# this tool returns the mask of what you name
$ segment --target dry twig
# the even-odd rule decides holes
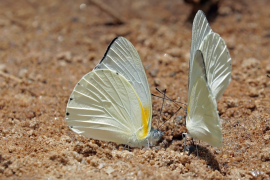
[[[12,75],[5,73],[2,71],[0,71],[0,75],[6,78],[11,79],[19,83],[23,82],[23,80]]]
[[[118,23],[122,23],[121,24],[125,23],[125,19],[119,15],[115,9],[112,9],[112,8],[101,1],[99,0],[90,0],[90,2],[94,4],[102,10],[106,12],[116,19]]]

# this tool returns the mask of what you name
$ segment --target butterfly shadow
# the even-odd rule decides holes
[[[201,145],[197,145],[198,153],[198,158],[201,159],[205,160],[207,165],[211,167],[208,168],[211,168],[213,171],[216,170],[220,171],[219,163],[218,163],[217,159],[216,159],[214,154],[206,147]],[[193,146],[189,152],[193,154],[195,155],[193,156],[197,156],[196,146],[194,146],[194,148]]]

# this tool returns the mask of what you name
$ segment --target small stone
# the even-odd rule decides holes
[[[218,13],[223,16],[226,16],[232,13],[232,9],[228,6],[224,6],[226,7],[221,7],[218,9]]]
[[[0,71],[5,72],[6,70],[6,65],[4,64],[0,64]]]
[[[183,117],[180,115],[181,116],[177,116],[175,120],[177,124],[181,123],[179,122],[182,121]]]
[[[226,38],[224,38],[225,41],[228,48],[230,49],[234,49],[236,44],[235,39],[235,38],[233,35],[232,37]]]
[[[11,169],[7,168],[6,170],[5,168],[4,175],[8,177],[13,175],[13,173]]]
[[[160,84],[160,80],[157,78],[155,78],[154,81],[155,86],[159,86]]]
[[[249,90],[248,96],[249,95],[251,97],[258,97],[259,95],[259,94],[258,90],[254,87],[250,87]]]
[[[165,53],[164,55],[159,57],[159,62],[163,63],[167,65],[171,63],[172,62],[174,58],[169,54]]]
[[[73,58],[73,62],[80,63],[84,62],[83,61],[83,57],[81,56],[76,56]]]
[[[130,33],[130,28],[128,28],[125,26],[121,26],[117,29],[116,34],[118,36],[125,36]]]
[[[248,69],[252,69],[255,68],[256,70],[261,69],[261,63],[258,59],[254,58],[251,58],[244,60],[242,64],[242,68]]]
[[[242,15],[240,14],[236,14],[235,16],[235,20],[238,22],[240,22],[242,19]]]
[[[105,168],[105,172],[108,174],[110,174],[116,170],[114,169],[110,166],[106,169]]]
[[[59,63],[60,66],[64,67],[68,64],[63,60],[60,60]]]
[[[182,55],[181,50],[181,49],[177,47],[178,48],[172,48],[168,50],[168,54],[169,54],[174,57],[180,57]]]
[[[174,77],[177,73],[175,72],[171,72],[170,75],[170,77]]]
[[[10,153],[11,153],[15,151],[16,149],[16,147],[11,145],[11,146],[8,147],[9,154]]]
[[[257,170],[252,170],[251,173],[253,177],[257,177],[259,173]]]
[[[268,73],[270,73],[270,65],[269,63],[266,67],[267,74]]]
[[[27,130],[27,134],[30,136],[34,135],[33,134],[33,130],[29,130],[28,132]]]
[[[257,59],[253,58],[249,58],[249,59],[244,60],[241,66],[242,67],[242,71],[247,75],[245,76],[257,78],[259,76],[259,72],[261,72],[261,68],[262,68],[261,62]],[[252,79],[250,78],[245,78],[248,79]]]
[[[258,92],[260,97],[265,97],[265,94],[264,89],[260,89]]]
[[[269,140],[270,139],[270,135],[266,134],[268,135],[266,135],[263,137],[265,140]]]
[[[0,19],[0,25],[1,27],[10,25],[10,22],[8,18],[4,18],[6,19]]]
[[[222,151],[219,149],[215,149],[215,153],[218,154],[220,154]]]
[[[69,51],[65,51],[67,52],[62,52],[57,55],[57,59],[60,60],[64,60],[68,62],[71,62],[72,58],[71,52]]]
[[[28,70],[24,68],[20,69],[18,76],[21,78],[25,78],[28,72]]]
[[[237,105],[237,99],[234,99],[230,97],[226,98],[226,101],[225,101],[227,105],[229,108],[232,107],[236,107]]]
[[[185,59],[188,60],[190,59],[190,52],[186,52],[184,56]]]
[[[152,69],[151,71],[150,69],[150,74],[152,77],[156,77],[159,71],[158,69]]]
[[[95,53],[89,53],[87,57],[88,60],[91,61],[96,59],[96,57]]]

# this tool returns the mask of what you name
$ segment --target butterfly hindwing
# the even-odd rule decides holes
[[[72,130],[84,136],[101,140],[110,141],[126,144],[134,133],[143,126],[142,121],[142,111],[138,97],[134,89],[126,79],[122,75],[110,70],[96,70],[85,75],[79,82],[74,89],[67,104],[66,117],[67,124],[71,127]]]
[[[206,142],[213,146],[222,146],[222,136],[221,129],[217,107],[215,99],[207,82],[203,57],[201,51],[197,50],[194,59],[194,64],[193,68],[196,69],[191,76],[192,78],[190,86],[189,84],[190,91],[188,103],[187,117],[186,122],[188,131],[191,136],[196,139],[205,141]]]
[[[204,76],[199,76],[196,80],[192,89],[190,98],[188,111],[187,118],[187,128],[189,133],[193,138],[204,141],[213,146],[218,147],[222,146],[222,134],[221,129],[217,107],[215,99],[208,85]]]

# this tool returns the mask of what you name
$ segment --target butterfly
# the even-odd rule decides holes
[[[67,104],[66,113],[66,121],[69,127],[75,132],[81,135],[99,140],[109,141],[128,145],[132,147],[139,147],[148,145],[157,141],[162,137],[163,133],[156,129],[151,129],[152,113],[152,103],[150,90],[145,71],[138,53],[132,44],[128,40],[123,37],[117,37],[111,42],[106,51],[104,56],[92,71],[83,76],[77,84],[71,94]]]
[[[217,108],[217,102],[225,91],[231,80],[231,57],[224,41],[217,33],[213,32],[203,12],[199,10],[194,19],[192,29],[192,37],[190,54],[189,73],[189,83],[188,102],[186,122],[186,126],[189,133],[192,137],[198,140],[202,140],[213,146],[218,147],[222,146],[222,131]]]

